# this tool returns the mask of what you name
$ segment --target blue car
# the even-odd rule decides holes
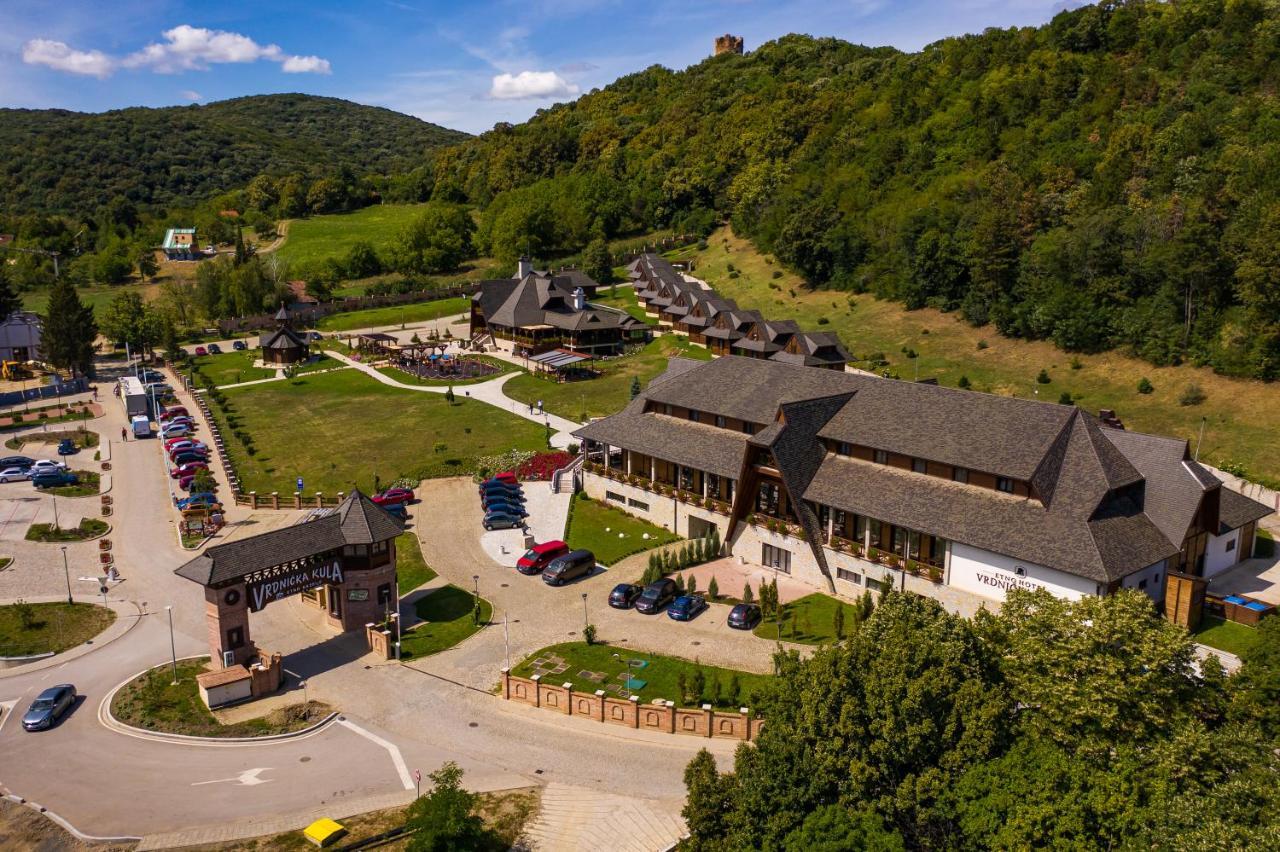
[[[502,501],[493,501],[484,507],[487,514],[507,514],[522,518],[527,517],[529,513],[519,504]]]
[[[181,452],[174,455],[171,460],[174,465],[181,465],[194,462],[208,462],[208,454],[194,450]]]
[[[382,505],[381,508],[394,517],[403,521],[408,519],[407,505],[403,503],[395,503],[397,504]]]
[[[486,506],[494,502],[505,502],[510,504],[523,506],[525,502],[524,496],[517,494],[504,494],[495,492],[483,494],[481,498],[482,506]]]
[[[499,484],[495,485],[482,487],[479,492],[482,499],[492,497],[510,497],[523,499],[523,493],[521,488],[517,486],[513,488]]]
[[[486,530],[507,529],[516,529],[524,526],[522,518],[513,515],[500,513],[487,514],[482,524]]]
[[[73,439],[65,438],[58,443],[57,453],[60,455],[67,455],[74,454],[79,451]]]
[[[688,621],[692,619],[707,607],[705,600],[701,595],[683,595],[676,598],[669,606],[667,612],[668,616],[674,620]]]
[[[177,500],[177,505],[179,509],[183,509],[203,503],[212,502],[218,502],[216,496],[213,492],[198,492]]]

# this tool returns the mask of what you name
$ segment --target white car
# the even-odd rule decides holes
[[[164,427],[161,431],[163,438],[181,437],[186,436],[192,433],[193,429],[188,423],[177,423]]]
[[[29,470],[28,477],[44,472],[51,472],[65,470],[66,466],[65,463],[51,460],[42,459],[36,461]]]
[[[25,481],[30,479],[30,472],[26,469],[15,467],[9,467],[0,472],[0,483],[5,483],[19,481]]]

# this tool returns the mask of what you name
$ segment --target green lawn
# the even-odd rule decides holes
[[[646,681],[645,686],[631,691],[645,704],[657,697],[673,701],[679,706],[698,706],[702,703],[710,703],[720,709],[735,710],[742,706],[753,706],[753,696],[766,687],[772,676],[705,665],[674,657],[606,644],[588,645],[584,642],[569,642],[544,648],[531,655],[513,669],[512,675],[527,678],[538,672],[532,662],[554,654],[568,663],[568,668],[560,673],[544,676],[548,683],[560,684],[572,681],[575,690],[595,692],[612,684],[623,684],[618,676],[628,669],[628,661],[645,661],[648,665],[630,668],[634,678]],[[702,669],[705,683],[701,695],[694,696],[688,683],[697,669]],[[583,671],[603,675],[602,679],[593,680],[580,676]],[[683,673],[689,695],[681,695],[679,685]],[[737,695],[733,694],[731,683],[736,675],[738,683]],[[626,697],[625,687],[622,693],[609,691],[611,697]]]
[[[466,313],[469,303],[467,297],[451,297],[430,302],[412,303],[400,306],[391,306],[334,314],[322,318],[317,324],[317,328],[324,331],[348,331],[378,326],[405,325],[426,322],[442,317]]]
[[[30,525],[25,535],[26,540],[41,542],[71,542],[88,540],[104,534],[108,528],[108,524],[100,519],[94,518],[83,518],[78,527],[64,527],[54,530],[52,524],[44,523]]]
[[[137,292],[147,301],[159,290],[156,284],[127,283],[118,285],[86,284],[77,288],[82,302],[92,307],[99,314],[121,292]],[[47,287],[25,292],[22,296],[23,309],[44,315],[47,311],[50,291]]]
[[[668,357],[678,356],[710,361],[711,355],[706,349],[687,343],[684,337],[665,335],[652,341],[636,354],[597,362],[604,374],[595,379],[562,383],[530,374],[515,377],[504,386],[505,393],[514,399],[527,403],[543,400],[545,410],[581,423],[590,417],[600,417],[615,413],[629,402],[632,379],[639,377],[642,387],[666,369]]]
[[[1239,656],[1257,640],[1257,632],[1255,628],[1206,614],[1202,618],[1200,626],[1193,635],[1196,642]]]
[[[111,711],[121,722],[144,729],[201,737],[250,737],[280,734],[298,730],[313,724],[330,712],[329,706],[312,701],[304,713],[301,693],[297,704],[272,711],[263,717],[225,725],[221,724],[204,704],[199,695],[196,677],[206,671],[209,657],[196,660],[184,660],[177,663],[178,683],[174,685],[171,665],[162,665],[139,676],[119,690],[112,701]]]
[[[51,651],[57,653],[82,644],[96,636],[112,624],[116,614],[110,609],[93,604],[39,603],[19,604],[0,605],[0,656],[27,656]],[[20,612],[24,607],[28,608],[30,621],[25,627]]]
[[[956,313],[945,314],[931,308],[908,312],[900,304],[840,291],[807,290],[799,277],[757,252],[752,245],[725,228],[714,233],[704,253],[690,247],[670,256],[697,258],[694,273],[745,309],[758,309],[769,319],[795,319],[806,330],[835,331],[857,358],[881,352],[889,362],[888,369],[905,379],[937,378],[940,384],[954,387],[966,375],[975,390],[1028,398],[1038,389],[1038,399],[1054,402],[1066,391],[1080,407],[1095,413],[1101,408],[1114,409],[1128,428],[1187,439],[1196,444],[1202,416],[1207,419],[1200,459],[1217,465],[1228,460],[1243,465],[1249,479],[1280,487],[1280,411],[1280,384],[1227,378],[1194,366],[1158,367],[1120,353],[1068,354],[1045,342],[1002,338],[993,327],[973,328]],[[1192,381],[1205,390],[1207,401],[1197,406],[1180,406],[1178,396]],[[1144,376],[1155,386],[1151,394],[1139,394],[1135,388]],[[1052,382],[1041,386],[1034,380],[1041,369],[1047,370]],[[903,349],[914,350],[919,357],[910,359]],[[739,274],[730,279],[729,263]]]
[[[240,351],[231,351],[215,355],[196,356],[192,360],[202,375],[208,379],[215,386],[222,386],[272,377],[276,375],[276,370],[254,366],[254,361],[261,358],[261,351],[256,349]]]
[[[662,528],[579,494],[572,502],[565,540],[571,548],[591,550],[601,564],[611,565],[632,554],[646,550],[677,540],[678,536]],[[650,536],[647,540],[641,537],[646,533]]]
[[[814,593],[782,606],[780,633],[778,624],[771,620],[763,621],[754,629],[755,636],[771,640],[777,639],[804,644],[821,644],[835,641],[834,614],[838,607],[844,610],[844,636],[848,637],[854,628],[856,608],[852,605],[823,594]],[[791,617],[794,613],[795,618],[793,630]]]
[[[471,592],[449,585],[434,591],[419,600],[415,606],[416,614],[425,622],[405,632],[401,646],[401,659],[406,660],[428,656],[450,648],[479,630],[491,618],[492,608],[488,601],[480,599],[479,625],[475,621],[473,613],[475,597]]]
[[[616,293],[612,292],[612,288],[602,287],[592,302],[626,311],[631,316],[643,322],[655,322],[652,318],[646,316],[644,309],[640,306],[633,287],[616,287]]]
[[[93,471],[73,469],[72,472],[78,477],[78,482],[73,485],[58,486],[43,489],[43,493],[59,496],[70,497],[82,497],[98,495],[100,487],[100,473]]]
[[[509,362],[483,355],[468,355],[467,359],[483,361],[494,365],[499,368],[498,372],[487,375],[469,379],[452,380],[448,379],[426,379],[410,373],[396,367],[378,367],[378,371],[396,380],[406,384],[443,387],[451,385],[458,386],[478,383],[498,378],[507,373],[520,369]]]
[[[373,205],[351,213],[322,215],[290,221],[286,240],[277,253],[292,265],[316,263],[330,258],[342,259],[354,244],[360,241],[367,241],[384,260],[400,231],[410,223],[420,211],[423,205],[411,204]]]
[[[397,574],[400,595],[404,596],[420,586],[436,577],[437,573],[426,564],[416,535],[412,532],[404,532],[396,538]]]
[[[304,476],[307,493],[350,491],[354,483],[367,492],[373,492],[375,475],[383,485],[400,478],[416,479],[471,473],[477,456],[494,455],[510,449],[539,450],[545,448],[545,427],[460,395],[452,405],[439,394],[410,391],[383,385],[358,370],[343,370],[224,391],[234,420],[216,406],[211,406],[227,437],[227,448],[246,491],[293,493],[295,478]],[[235,434],[237,428],[251,436],[256,453],[251,456]]]

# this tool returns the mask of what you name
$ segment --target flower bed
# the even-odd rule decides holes
[[[572,461],[573,456],[566,451],[554,451],[537,453],[519,465],[516,472],[520,479],[537,481],[550,480],[555,471],[565,467]]]

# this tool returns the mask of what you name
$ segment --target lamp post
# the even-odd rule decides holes
[[[305,679],[301,680],[299,686],[304,690],[304,707],[303,711],[304,715],[304,719],[309,717],[309,701],[307,695],[307,683]]]
[[[69,568],[67,560],[67,548],[64,544],[61,548],[64,565],[64,572],[66,580],[67,590],[67,604],[73,604],[73,600],[69,575]]]
[[[172,685],[178,684],[178,678],[176,666],[176,645],[174,636],[172,606],[168,604],[165,608],[167,612],[171,644],[172,681]]]
[[[584,614],[584,629],[589,623],[589,619],[588,615],[587,602],[588,596],[586,592],[582,592],[581,596],[583,604]]]
[[[473,578],[475,598],[476,596],[477,600],[479,596],[478,591],[478,583],[479,575],[474,573]]]

